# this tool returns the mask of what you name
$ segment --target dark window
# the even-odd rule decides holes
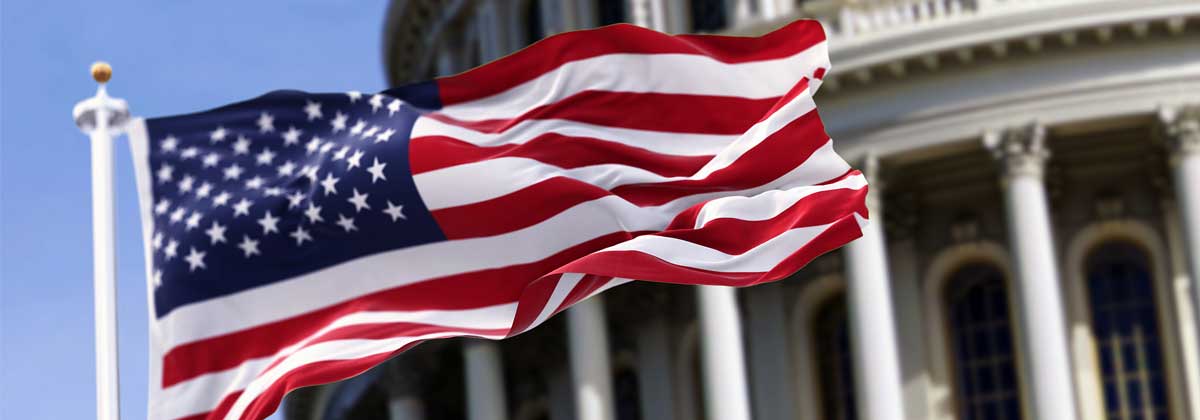
[[[640,399],[637,376],[634,370],[628,368],[624,368],[617,371],[614,377],[614,396],[616,407],[616,420],[641,420]]]
[[[526,4],[525,17],[525,31],[527,43],[531,44],[541,39],[545,36],[545,31],[542,20],[541,9],[541,0],[529,0]]]
[[[1016,372],[1013,334],[1005,280],[1000,270],[992,265],[974,264],[963,267],[952,275],[947,291],[947,302],[959,416],[960,420],[1004,420],[1021,418],[1019,389]]]
[[[819,378],[820,409],[824,420],[855,420],[857,416],[855,403],[852,358],[850,346],[847,308],[844,294],[825,302],[817,312],[813,326],[816,358]]]
[[[1156,311],[1153,286],[1145,254],[1131,244],[1118,242],[1104,245],[1095,250],[1086,260],[1087,284],[1093,328],[1102,375],[1106,411],[1110,420],[1165,420],[1169,415],[1161,347]]]
[[[712,32],[720,30],[726,26],[726,9],[724,0],[690,0],[691,10],[692,32]]]
[[[598,21],[600,26],[624,22],[626,21],[626,1],[622,0],[601,0],[597,2],[597,9]]]

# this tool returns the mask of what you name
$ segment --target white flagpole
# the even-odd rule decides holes
[[[92,173],[94,296],[97,420],[117,420],[119,416],[118,361],[115,279],[116,275],[115,236],[115,207],[113,177],[113,140],[129,117],[128,108],[123,100],[111,98],[107,95],[105,84],[112,75],[111,67],[107,63],[99,62],[92,66],[92,76],[99,84],[96,95],[77,104],[73,111],[75,122],[84,133],[89,135],[91,143]]]

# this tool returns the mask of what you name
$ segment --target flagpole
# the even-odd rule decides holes
[[[79,102],[73,110],[73,116],[78,127],[89,136],[91,141],[92,177],[94,297],[97,420],[117,420],[119,416],[118,362],[115,277],[116,273],[115,238],[115,207],[113,177],[113,139],[128,119],[128,108],[123,100],[109,97],[106,91],[106,84],[113,72],[107,63],[97,62],[91,68],[93,78],[99,85],[95,96]]]

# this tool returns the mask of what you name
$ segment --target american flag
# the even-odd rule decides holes
[[[857,238],[866,219],[864,178],[836,154],[818,116],[812,96],[829,66],[824,32],[815,21],[799,21],[759,38],[663,34],[626,24],[562,34],[466,73],[370,94],[355,92],[327,94],[282,91],[197,114],[134,121],[130,128],[142,205],[151,303],[151,418],[262,418],[274,411],[288,390],[351,377],[425,340],[462,335],[498,339],[524,332],[582,299],[633,279],[672,283],[745,286],[786,277],[814,258]]]

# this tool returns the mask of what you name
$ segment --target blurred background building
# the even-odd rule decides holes
[[[827,28],[834,67],[816,100],[840,152],[872,177],[873,224],[865,238],[836,253],[823,256],[795,276],[778,283],[737,290],[649,284],[627,284],[586,302],[529,333],[501,342],[458,340],[428,343],[352,380],[295,391],[285,402],[287,419],[654,420],[719,419],[879,419],[1200,420],[1200,354],[1195,305],[1200,277],[1200,1],[1186,0],[392,0],[383,34],[387,76],[392,84],[457,73],[562,31],[626,22],[672,33],[760,34],[800,17],[819,18]]]

